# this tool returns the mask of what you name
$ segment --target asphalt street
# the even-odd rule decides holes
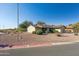
[[[3,54],[2,55],[15,56],[79,56],[79,43],[76,43],[74,44],[60,45],[55,46],[51,46],[47,47],[48,46],[44,47],[39,47],[29,48],[15,49],[10,50],[0,51],[0,56],[3,51]],[[6,53],[6,54],[5,55],[5,53]]]

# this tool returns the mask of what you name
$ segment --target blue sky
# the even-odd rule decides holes
[[[0,28],[12,28],[16,27],[17,23],[17,5],[15,4],[0,4]]]
[[[33,23],[36,23],[38,21],[43,21],[47,23],[48,24],[53,24],[57,25],[62,24],[66,25],[69,24],[74,23],[79,21],[79,4],[54,4],[56,3],[52,4],[54,3],[48,4],[50,3],[44,4],[39,4],[41,3],[37,4],[20,4],[20,20],[21,22],[25,20],[33,21]]]
[[[79,4],[69,4],[65,3],[64,5],[64,3],[62,4],[50,3],[52,4],[48,3],[43,3],[45,4],[41,3],[43,4],[39,3],[36,4],[32,3],[31,4],[29,3],[22,4],[20,2],[19,7],[20,11],[19,9],[20,14],[19,12],[20,19],[19,17],[20,21],[21,22],[22,22],[26,20],[31,21],[34,23],[36,23],[38,21],[42,21],[47,23],[48,24],[53,24],[57,25],[61,24],[66,25],[74,23],[79,21]],[[12,27],[16,27],[17,23],[17,15],[16,8],[17,8],[16,4],[0,4],[0,25],[2,25],[3,27],[3,24],[6,28],[10,27],[8,28]]]

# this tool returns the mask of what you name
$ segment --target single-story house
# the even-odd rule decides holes
[[[63,25],[59,25],[57,26],[53,26],[53,28],[57,31],[61,33],[64,33],[65,31],[65,26]]]
[[[41,29],[46,32],[44,33],[48,33],[50,31],[48,30],[54,29],[58,31],[59,32],[63,32],[61,33],[65,32],[65,26],[61,25],[56,26],[54,25],[48,25],[42,24],[44,25],[35,24],[37,25],[32,25],[28,26],[27,31],[27,32],[31,33],[39,29]]]
[[[65,31],[67,33],[73,33],[74,32],[74,28],[71,26],[66,26]]]

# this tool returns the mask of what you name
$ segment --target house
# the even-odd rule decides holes
[[[65,31],[65,26],[63,25],[60,25],[52,27],[57,31],[61,33],[64,33]]]
[[[27,27],[27,31],[28,33],[32,33],[37,30],[40,29],[41,29],[46,32],[47,31],[48,32],[49,31],[49,27],[46,25],[39,25],[35,24],[37,25],[31,25]]]
[[[65,31],[67,33],[73,33],[74,32],[74,28],[71,26],[66,26]]]
[[[29,25],[31,26],[28,26],[27,31],[29,33],[31,33],[35,31],[36,29],[33,25]]]
[[[64,33],[65,31],[65,26],[61,25],[56,26],[54,25],[49,25],[41,24],[43,25],[35,24],[37,25],[32,25],[28,26],[27,31],[27,32],[32,33],[37,30],[40,29],[41,29],[46,33],[47,33],[51,30],[55,29],[56,31]]]
[[[36,30],[41,29],[42,29],[44,33],[48,33],[52,28],[53,30],[53,26],[44,24],[41,25],[37,24],[35,26]]]

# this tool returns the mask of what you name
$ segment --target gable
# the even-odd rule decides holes
[[[31,25],[27,28],[27,32],[32,33],[34,30],[35,32],[35,27]]]

